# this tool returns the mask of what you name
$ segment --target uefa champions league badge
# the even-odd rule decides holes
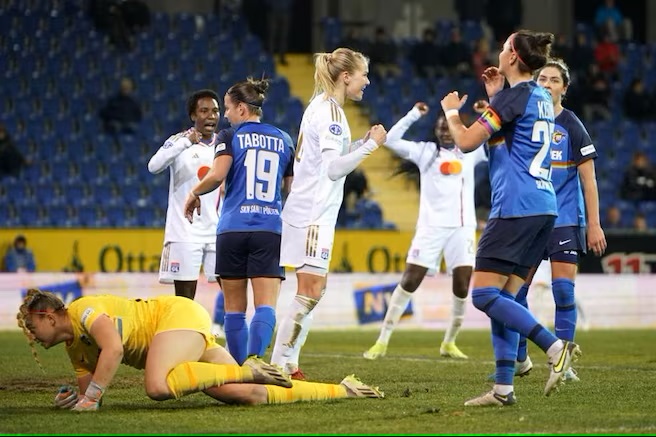
[[[340,136],[342,133],[342,127],[338,124],[332,124],[329,126],[329,130],[332,134],[336,136]]]

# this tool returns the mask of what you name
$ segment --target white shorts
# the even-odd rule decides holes
[[[216,265],[216,243],[210,243],[166,242],[164,246],[160,265],[159,282],[169,284],[175,281],[191,281],[198,280],[202,265],[203,271],[209,282],[216,282],[215,269]]]
[[[283,221],[281,239],[281,244],[280,265],[284,267],[291,267],[298,268],[304,265],[315,267],[324,270],[328,272],[334,240],[335,228],[327,225],[311,225],[307,227],[300,228],[290,225]]]
[[[441,228],[429,228],[423,227],[417,229],[405,262],[428,268],[431,274],[438,270],[443,256],[447,267],[448,273],[451,274],[454,268],[462,266],[473,266],[475,262],[475,227]]]

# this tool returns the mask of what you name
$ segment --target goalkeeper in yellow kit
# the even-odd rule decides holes
[[[151,299],[131,299],[107,295],[88,296],[75,300],[67,307],[55,294],[31,288],[27,294],[17,316],[19,326],[24,330],[32,346],[35,341],[47,348],[64,342],[77,377],[79,391],[69,387],[60,389],[55,398],[55,404],[59,407],[82,411],[98,410],[103,396],[121,363],[140,369],[145,369],[145,386],[147,395],[154,400],[177,399],[184,395],[201,391],[222,402],[242,404],[286,403],[304,400],[319,400],[352,397],[384,397],[381,392],[362,383],[353,376],[348,376],[339,384],[328,384],[297,381],[292,382],[284,372],[256,357],[251,357],[240,367],[227,351],[216,343],[211,331],[211,319],[205,309],[195,301],[175,296],[164,296]]]

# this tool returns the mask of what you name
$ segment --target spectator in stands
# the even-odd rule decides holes
[[[140,0],[123,0],[119,6],[127,28],[132,32],[138,32],[146,28],[150,25],[150,10],[147,4]]]
[[[453,27],[451,31],[450,40],[445,46],[442,51],[442,62],[450,76],[458,77],[462,77],[471,75],[471,52],[468,45],[462,40],[460,29],[457,27]]]
[[[502,46],[507,37],[514,32],[522,22],[523,9],[521,0],[505,0],[498,2],[488,1],[485,8],[487,22],[492,29],[495,41]]]
[[[632,25],[631,21],[625,18],[621,12],[615,5],[615,0],[605,0],[604,4],[599,6],[596,11],[594,22],[596,30],[599,36],[608,35],[612,38],[613,41],[624,40],[630,40],[632,36]]]
[[[283,65],[287,65],[286,55],[288,44],[290,23],[291,23],[293,0],[265,0],[268,7],[268,49],[271,54],[279,56],[279,62]]]
[[[608,81],[604,75],[596,71],[596,66],[591,66],[592,71],[589,79],[585,80],[583,93],[584,97],[583,110],[585,121],[590,122],[598,120],[603,120],[607,121],[611,119],[611,113],[609,108],[610,104],[611,92]]]
[[[653,97],[645,89],[644,83],[641,78],[633,78],[629,87],[625,92],[623,101],[624,113],[627,117],[635,121],[640,122],[652,119],[654,118],[654,110]]]
[[[623,228],[622,221],[622,213],[619,207],[615,206],[612,206],[607,209],[606,217],[603,224],[603,229],[616,229]]]
[[[99,30],[108,34],[111,43],[119,49],[125,51],[131,50],[132,44],[129,30],[119,2],[115,0],[90,0],[88,12],[95,25]]]
[[[453,0],[453,7],[458,15],[459,22],[462,23],[469,21],[479,23],[483,20],[483,16],[485,9],[486,0]]]
[[[366,39],[362,37],[359,27],[352,27],[348,29],[345,37],[340,44],[341,47],[345,47],[363,53],[369,53],[369,43]]]
[[[615,77],[620,59],[620,50],[618,44],[612,41],[611,37],[607,34],[602,36],[602,41],[598,43],[594,50],[594,56],[600,71],[610,77]]]
[[[110,98],[100,110],[99,115],[103,122],[105,131],[110,134],[133,133],[137,132],[137,125],[142,121],[142,113],[140,105],[132,95],[134,90],[134,82],[129,78],[125,77],[121,79],[119,92]]]
[[[6,176],[18,176],[23,167],[29,164],[29,162],[18,149],[14,144],[4,124],[0,124],[0,179]]]
[[[561,58],[567,62],[571,57],[571,48],[567,36],[562,33],[556,36],[556,40],[552,48],[551,56]]]
[[[638,202],[648,200],[656,200],[656,174],[646,154],[641,151],[634,152],[631,164],[625,172],[620,192],[622,199]]]
[[[360,215],[357,207],[360,200],[368,198],[370,193],[367,179],[362,169],[358,168],[346,176],[344,187],[344,196],[342,204],[339,211],[337,221],[338,227],[354,227],[360,218]]]
[[[374,41],[371,45],[369,54],[370,62],[370,74],[374,75],[380,78],[391,76],[396,77],[400,76],[400,69],[397,63],[398,48],[395,43],[388,35],[384,27],[377,27],[375,31]]]
[[[645,214],[641,212],[637,212],[634,219],[633,226],[634,230],[638,231],[639,232],[645,232],[649,230]]]
[[[17,235],[11,248],[7,252],[4,259],[6,272],[34,272],[36,269],[33,252],[26,246],[26,238],[22,235]]]
[[[416,74],[422,77],[434,77],[440,73],[442,67],[440,49],[436,42],[436,37],[434,29],[430,27],[423,30],[422,39],[412,47],[409,58],[414,67]]]
[[[575,76],[581,78],[587,74],[589,66],[595,63],[594,51],[590,42],[585,32],[583,31],[577,31],[575,38],[574,43],[570,52],[570,62],[566,57],[565,60],[570,66]]]
[[[493,65],[491,61],[492,57],[491,57],[489,41],[486,37],[482,37],[477,41],[475,43],[474,50],[471,57],[471,64],[474,71],[474,77],[478,79],[482,77],[484,71],[489,67]]]

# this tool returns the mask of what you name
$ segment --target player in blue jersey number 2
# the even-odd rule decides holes
[[[544,259],[549,259],[551,266],[551,283],[555,306],[555,335],[564,340],[573,341],[577,320],[577,306],[575,300],[575,280],[579,255],[589,249],[597,256],[603,255],[607,245],[604,232],[600,225],[599,202],[594,161],[597,157],[597,151],[587,131],[577,116],[571,111],[563,107],[563,99],[570,83],[569,69],[563,61],[553,58],[537,73],[537,83],[545,88],[552,96],[555,110],[555,128],[552,138],[551,150],[552,166],[552,181],[557,196],[558,214],[554,229],[544,255]],[[521,376],[531,370],[532,363],[527,353],[526,339],[521,337],[518,352],[516,374]],[[516,301],[528,308],[527,295],[535,270],[533,270],[517,294]],[[572,368],[565,375],[565,379],[579,380]]]
[[[459,97],[457,92],[448,93],[441,102],[455,143],[464,151],[471,151],[488,140],[492,205],[488,223],[479,242],[472,284],[472,303],[490,318],[496,367],[494,390],[465,402],[465,406],[502,406],[515,404],[513,381],[520,333],[534,342],[549,356],[550,374],[544,391],[546,396],[551,394],[561,382],[564,374],[581,352],[577,344],[560,340],[538,322],[528,310],[514,300],[515,295],[527,277],[529,272],[541,259],[553,228],[557,214],[556,196],[550,179],[551,163],[550,148],[554,125],[554,111],[551,95],[533,80],[533,73],[546,64],[554,37],[550,34],[521,30],[508,37],[499,56],[499,67],[489,67],[482,76],[490,102],[489,106],[476,122],[468,128],[462,123],[458,111],[466,101],[467,96]],[[511,87],[504,89],[506,79]]]

